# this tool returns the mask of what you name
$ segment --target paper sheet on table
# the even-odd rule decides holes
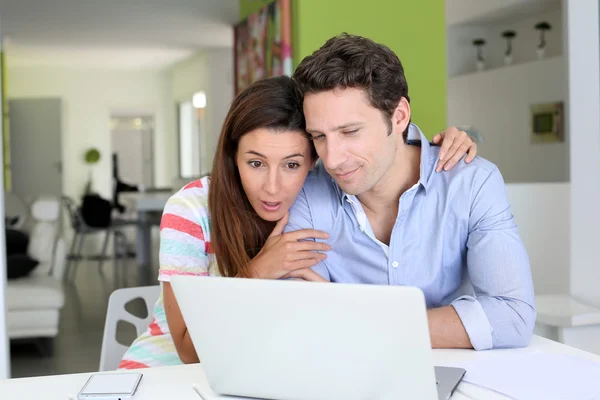
[[[538,353],[525,354],[473,361],[449,365],[463,368],[467,371],[464,381],[498,392],[504,395],[517,400],[530,400],[534,399],[553,400],[600,400],[600,363],[595,362],[579,357],[558,354]]]

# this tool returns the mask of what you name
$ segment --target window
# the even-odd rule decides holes
[[[200,177],[203,173],[202,168],[202,142],[201,138],[202,132],[202,123],[204,112],[206,105],[206,96],[204,92],[199,92],[194,95],[192,100],[178,103],[179,147],[179,174],[181,178],[187,179]]]

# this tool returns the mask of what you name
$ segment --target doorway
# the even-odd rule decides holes
[[[63,177],[62,164],[62,103],[60,98],[31,98],[27,99],[9,99],[10,119],[10,149],[12,188],[11,192],[24,199],[28,203],[43,195],[51,195],[59,198],[62,194]]]
[[[154,130],[154,117],[147,115],[127,116],[113,115],[111,118],[111,133],[112,153],[116,155],[119,178],[128,184],[137,185],[141,185],[146,188],[154,186],[153,138]]]

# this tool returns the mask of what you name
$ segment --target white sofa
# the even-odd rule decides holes
[[[28,250],[28,255],[40,262],[28,277],[8,281],[6,294],[8,335],[10,339],[31,338],[51,339],[58,335],[59,329],[60,311],[64,304],[63,278],[66,261],[66,245],[64,239],[59,235],[60,205],[60,200],[53,197],[45,197],[35,201],[31,208],[31,215],[35,222],[29,233],[30,239]],[[51,352],[51,347],[46,349]]]

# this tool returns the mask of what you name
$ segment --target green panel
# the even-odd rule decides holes
[[[380,0],[369,2],[354,0],[292,0],[292,41],[294,64],[320,47],[328,38],[343,32],[361,35],[370,38],[391,48],[400,58],[404,66],[408,82],[411,101],[413,122],[417,123],[426,135],[430,138],[446,126],[446,52],[445,7],[443,0],[416,1],[412,0]],[[241,18],[245,17],[271,1],[240,0]]]

